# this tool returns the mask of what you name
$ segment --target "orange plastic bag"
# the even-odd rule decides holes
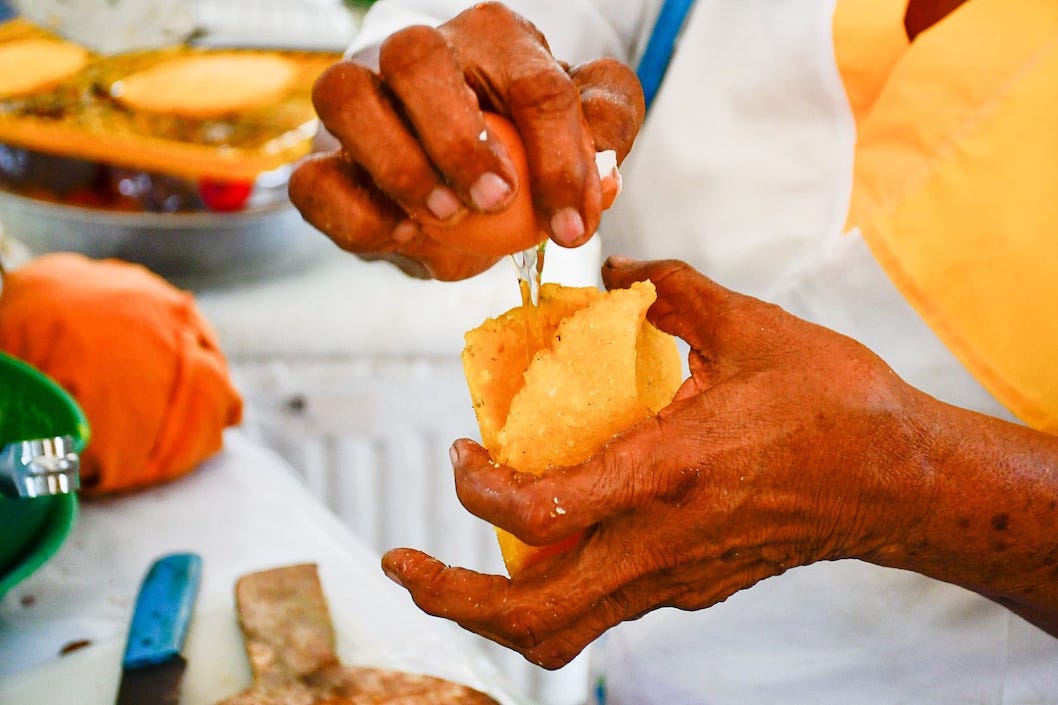
[[[82,488],[88,494],[124,492],[182,476],[222,447],[222,430],[241,421],[242,401],[229,376],[227,366],[214,332],[198,312],[193,297],[143,267],[116,260],[95,260],[69,252],[42,256],[7,274],[0,300],[0,348],[40,369],[60,384],[81,404],[93,433],[82,457]]]

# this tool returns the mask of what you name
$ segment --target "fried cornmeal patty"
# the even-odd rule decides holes
[[[209,117],[239,112],[263,106],[280,99],[287,90],[296,74],[296,65],[285,57],[264,53],[227,52],[174,58],[130,75],[112,84],[111,93],[115,99],[132,109],[192,117]]]
[[[87,62],[89,53],[85,48],[69,42],[39,38],[29,38],[0,45],[0,98],[23,95],[47,88],[81,70]]]

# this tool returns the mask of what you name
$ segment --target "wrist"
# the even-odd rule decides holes
[[[867,495],[874,520],[872,532],[860,543],[858,552],[853,557],[887,567],[910,568],[911,559],[926,536],[938,502],[940,480],[939,475],[949,453],[946,440],[949,434],[947,423],[940,421],[945,412],[944,404],[909,387],[907,397],[885,432],[885,438],[878,444],[882,450],[871,454],[879,458],[871,472],[875,489]]]
[[[936,490],[935,458],[938,451],[935,422],[941,403],[909,385],[872,354],[854,351],[844,353],[841,373],[832,375],[829,383],[837,404],[833,415],[820,416],[815,443],[826,459],[824,484],[817,489],[823,499],[822,525],[815,528],[822,541],[809,557],[816,560],[855,559],[884,564],[892,556],[901,554],[928,518]]]
[[[1058,606],[1058,586],[1054,582],[1055,558],[1058,554],[1058,512],[1058,437],[1037,432],[1023,426],[932,401],[920,423],[924,453],[919,472],[924,479],[920,486],[924,499],[905,521],[905,533],[860,557],[879,565],[910,570],[963,587],[996,600],[1024,615],[1040,609],[1051,615]]]
[[[911,544],[929,515],[936,484],[933,463],[935,443],[929,421],[931,400],[890,373],[869,382],[861,379],[861,389],[870,389],[856,404],[842,413],[842,432],[822,435],[830,453],[836,452],[836,463],[827,463],[831,468],[815,492],[824,499],[814,531],[816,538],[807,548],[807,562],[855,558],[887,566]],[[846,438],[847,448],[840,446],[840,438]]]

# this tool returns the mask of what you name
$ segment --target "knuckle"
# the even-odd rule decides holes
[[[572,655],[568,655],[561,649],[549,648],[529,649],[524,654],[527,659],[536,665],[547,670],[557,670],[568,664],[572,659]]]
[[[485,16],[514,17],[514,12],[500,2],[484,2],[478,4],[475,8],[477,12]]]
[[[536,166],[534,176],[534,184],[547,184],[550,188],[541,187],[539,193],[533,193],[539,203],[549,203],[554,206],[556,202],[564,204],[568,201],[575,204],[579,202],[575,195],[584,182],[584,171],[578,162],[555,159],[546,161]]]
[[[500,2],[483,2],[475,5],[439,27],[439,31],[452,39],[453,45],[474,56],[483,42],[488,45],[497,42],[503,42],[514,54],[523,55],[527,51],[532,55],[541,56],[540,51],[550,57],[550,49],[545,35],[530,21]]]
[[[632,440],[621,438],[608,445],[605,453],[600,456],[603,466],[599,476],[599,486],[595,491],[617,506],[632,506],[640,499],[646,489],[641,481],[644,459],[644,454],[639,444]],[[615,484],[607,478],[625,478],[622,482]],[[647,422],[657,423],[657,419],[653,418]],[[652,458],[654,454],[648,453],[646,458]],[[648,477],[654,473],[647,472]]]
[[[335,115],[339,113],[352,100],[372,89],[373,79],[369,70],[350,61],[340,61],[325,69],[315,82],[312,89],[312,100],[318,114],[325,124]]]
[[[624,97],[637,92],[641,93],[639,82],[631,68],[622,62],[612,57],[603,57],[576,66],[570,69],[570,77],[581,92],[588,93],[595,92],[608,95],[618,95]]]
[[[410,203],[416,203],[425,199],[436,180],[432,173],[425,173],[420,169],[403,165],[398,168],[389,168],[381,167],[379,173],[376,174],[376,180],[385,185],[385,190],[398,198]]]
[[[544,545],[560,538],[565,533],[560,525],[564,525],[563,516],[555,510],[561,509],[556,498],[547,500],[535,500],[529,503],[522,512],[519,518],[518,534],[524,542],[530,545]]]
[[[474,137],[468,135],[466,130],[448,129],[429,136],[429,143],[430,151],[446,162],[456,164],[461,164],[472,158],[476,151],[485,149],[484,143]]]
[[[663,474],[659,480],[660,486],[657,493],[658,497],[665,503],[678,505],[694,494],[701,484],[702,480],[702,470],[696,467],[684,466],[673,472]]]
[[[575,658],[585,646],[576,635],[572,636],[567,635],[562,637],[554,637],[544,640],[539,644],[524,651],[525,657],[537,665],[548,670],[556,670],[562,668]]]
[[[516,532],[520,539],[530,545],[546,545],[557,541],[576,531],[577,527],[571,525],[572,517],[562,498],[562,494],[545,478],[533,483],[531,491],[523,496],[516,514],[517,528]]]
[[[428,62],[430,58],[448,49],[444,38],[435,28],[422,25],[416,25],[396,32],[386,39],[380,47],[379,60],[379,68],[384,75],[391,76],[407,72],[410,69]]]
[[[318,76],[313,85],[312,93],[314,101],[328,96],[337,90],[341,89],[345,82],[344,75],[349,70],[348,66],[348,62],[340,61],[329,66]]]
[[[523,606],[518,606],[507,609],[500,617],[499,626],[504,636],[512,645],[521,650],[531,650],[539,644],[537,623],[538,619],[533,609]]]
[[[341,249],[357,254],[375,253],[386,249],[395,218],[385,207],[377,206],[363,196],[358,185],[330,160],[315,160],[302,164],[292,176],[288,188],[291,200],[305,221],[328,236]]]
[[[491,27],[505,27],[509,28],[523,25],[520,18],[516,13],[501,2],[483,2],[475,5],[465,13],[462,19]]]
[[[544,116],[560,114],[579,105],[579,93],[571,78],[563,71],[544,68],[514,76],[510,83],[509,90],[512,104],[528,107],[534,113]]]
[[[320,179],[321,163],[319,158],[310,157],[299,163],[291,173],[287,185],[289,198],[300,211],[315,206],[316,185]]]
[[[303,163],[292,173],[288,185],[288,193],[291,200],[305,219],[324,232],[330,233],[335,230],[335,223],[331,222],[335,212],[340,209],[335,199],[342,197],[343,187],[331,161],[311,160]]]

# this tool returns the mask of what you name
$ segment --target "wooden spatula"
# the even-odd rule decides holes
[[[481,692],[460,684],[435,677],[392,670],[342,665],[336,653],[334,630],[315,564],[300,564],[249,574],[239,579],[235,589],[237,613],[254,682],[247,690],[222,701],[217,705],[387,705],[499,705],[494,699]]]

